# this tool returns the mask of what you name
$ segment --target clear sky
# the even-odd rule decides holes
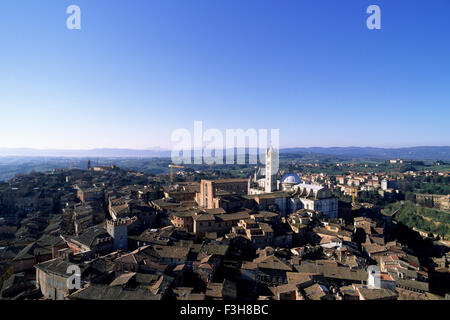
[[[82,149],[101,147],[134,148],[171,147],[171,132],[179,127],[193,130],[193,120],[202,120],[205,128],[280,129],[280,147],[337,146],[366,146],[391,147],[450,144],[450,0],[341,0],[132,0],[0,0],[0,147],[16,147]],[[82,30],[68,30],[66,9],[71,3],[81,7]],[[372,4],[380,5],[382,30],[368,30],[366,8]]]

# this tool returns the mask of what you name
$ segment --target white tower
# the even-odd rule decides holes
[[[271,146],[266,155],[266,165],[265,186],[265,192],[268,193],[275,191],[277,186],[277,182],[276,178],[278,166],[278,155],[276,150]]]

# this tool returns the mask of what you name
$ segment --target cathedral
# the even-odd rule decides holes
[[[252,195],[275,192],[274,191],[278,190],[279,181],[277,181],[278,165],[278,152],[271,146],[269,150],[266,153],[266,165],[263,173],[260,167],[255,171],[254,177],[250,178],[248,184],[248,194]],[[264,178],[261,176],[264,175]]]
[[[289,173],[284,175],[281,180],[277,180],[278,168],[278,151],[271,146],[267,152],[265,161],[266,163],[265,169],[258,167],[253,176],[248,181],[248,195],[254,195],[271,194],[277,197],[277,203],[281,204],[280,208],[284,215],[292,213],[302,209],[321,211],[324,217],[334,218],[338,218],[338,199],[333,196],[330,190],[326,187],[319,185],[303,183],[298,175],[294,173]]]

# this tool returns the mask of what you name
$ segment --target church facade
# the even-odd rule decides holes
[[[284,175],[280,181],[277,180],[278,166],[278,152],[271,147],[266,154],[266,164],[264,172],[260,167],[255,172],[255,174],[248,181],[248,195],[269,196],[279,194],[284,196],[277,197],[277,204],[283,216],[287,215],[302,209],[307,209],[322,212],[323,217],[334,218],[338,218],[338,199],[332,195],[331,190],[324,186],[311,184],[302,183],[301,179],[296,174],[292,173]]]

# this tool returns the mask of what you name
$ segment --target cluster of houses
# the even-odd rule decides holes
[[[301,183],[291,176],[282,179],[280,189],[267,193],[248,194],[249,182],[242,179],[206,180],[168,185],[156,177],[111,166],[91,168],[87,170],[63,170],[19,176],[0,187],[2,216],[5,220],[0,222],[0,298],[5,299],[100,300],[228,300],[241,299],[266,300],[362,300],[435,299],[439,297],[430,292],[428,266],[422,266],[414,252],[390,237],[392,222],[388,216],[371,217],[342,215],[327,187]],[[448,259],[444,258],[436,268],[448,273]],[[370,271],[370,266],[378,266],[376,274]]]

